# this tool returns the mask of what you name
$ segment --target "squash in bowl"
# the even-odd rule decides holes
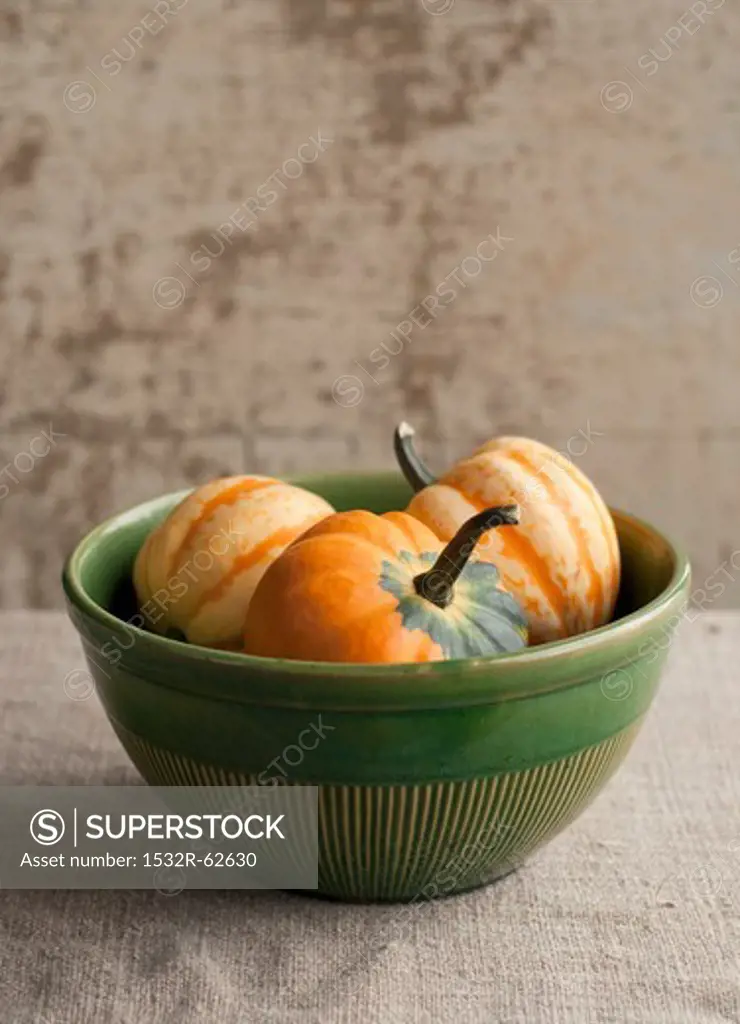
[[[81,541],[65,564],[64,583],[70,616],[80,635],[104,710],[131,759],[148,783],[160,785],[260,784],[271,781],[319,786],[319,894],[347,900],[413,900],[460,891],[490,882],[523,862],[580,814],[618,767],[638,732],[655,695],[672,635],[687,600],[690,578],[687,560],[656,529],[625,513],[613,513],[622,555],[622,586],[614,622],[589,633],[512,653],[433,662],[377,665],[290,661],[198,647],[148,632],[129,623],[138,609],[130,577],[135,558],[146,537],[185,495],[177,493],[140,505],[100,525]],[[378,514],[407,505],[412,492],[398,473],[330,475],[296,481],[340,510],[362,507]],[[104,657],[108,644],[121,652],[118,659]]]

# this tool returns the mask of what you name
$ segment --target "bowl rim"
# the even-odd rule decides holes
[[[646,521],[630,513],[609,507],[614,519],[628,522],[665,545],[673,558],[673,572],[665,589],[647,604],[617,620],[578,635],[509,653],[425,663],[356,663],[309,661],[264,657],[192,644],[144,630],[106,610],[89,595],[81,583],[80,567],[103,535],[116,531],[161,506],[172,507],[196,488],[188,488],[151,498],[107,518],[83,535],[65,561],[62,573],[63,588],[70,606],[112,632],[128,631],[154,651],[212,668],[223,667],[228,671],[251,669],[263,676],[272,677],[272,685],[306,686],[305,699],[310,699],[310,681],[320,684],[324,698],[327,684],[335,683],[341,703],[356,706],[357,701],[340,698],[349,678],[361,688],[355,694],[360,699],[364,683],[374,690],[376,685],[397,687],[400,679],[411,682],[418,701],[406,692],[405,706],[429,705],[429,699],[440,697],[440,684],[463,672],[469,685],[460,685],[455,705],[488,698],[486,702],[522,698],[579,684],[574,655],[589,655],[600,650],[607,656],[613,647],[659,624],[687,589],[692,575],[689,560],[683,549]],[[321,486],[348,477],[381,483],[400,482],[397,471],[348,472],[284,477],[285,482],[321,493]],[[235,699],[231,686],[219,693],[219,681],[213,678],[207,689],[186,684],[176,688],[209,695],[213,699]],[[540,677],[536,669],[563,665],[569,662],[572,670],[556,681]],[[529,678],[512,685],[512,672],[515,676],[525,670]],[[242,683],[247,691],[249,673],[244,674]],[[284,703],[275,692],[276,704]],[[591,668],[586,676],[594,677]]]

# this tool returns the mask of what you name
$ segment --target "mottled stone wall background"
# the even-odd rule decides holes
[[[439,467],[495,432],[525,432],[560,446],[589,429],[593,439],[579,460],[612,502],[651,517],[684,541],[694,555],[698,583],[740,547],[740,341],[740,11],[734,0],[699,3],[629,0],[344,0],[172,0],[168,3],[43,0],[0,7],[2,110],[0,126],[1,426],[2,483],[3,605],[56,606],[61,557],[87,527],[116,510],[162,491],[228,472],[391,466],[391,425],[404,416],[423,433],[429,458]],[[427,327],[413,326],[402,351],[389,332],[446,279],[456,294]],[[506,237],[494,261],[464,264],[484,238]],[[48,455],[19,457],[50,423],[58,434]],[[288,162],[317,133],[329,142],[314,162]],[[233,215],[232,236],[209,267],[201,245],[219,252],[217,229]],[[740,570],[730,583],[717,605],[740,605]],[[377,351],[384,341],[392,353],[385,366]]]

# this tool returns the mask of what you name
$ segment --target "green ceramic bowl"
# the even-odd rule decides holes
[[[84,538],[66,563],[63,579],[70,615],[81,636],[88,664],[110,722],[136,767],[151,785],[263,784],[269,779],[320,786],[319,893],[341,899],[410,900],[466,890],[501,877],[571,822],[596,795],[624,758],[652,701],[673,632],[686,605],[690,576],[687,560],[656,530],[631,516],[615,511],[624,568],[616,622],[578,637],[503,656],[417,665],[373,666],[283,661],[209,650],[150,634],[126,622],[137,613],[129,573],[145,536],[187,492],[152,500],[103,523]],[[411,491],[396,474],[318,476],[296,482],[324,496],[338,509],[362,507],[378,512],[406,506]]]

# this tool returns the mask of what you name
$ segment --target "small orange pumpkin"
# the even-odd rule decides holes
[[[304,531],[334,511],[331,505],[315,494],[271,478],[259,476],[235,476],[212,481],[187,496],[148,537],[135,560],[133,579],[142,614],[150,628],[162,634],[178,629],[190,642],[207,646],[240,648],[247,608],[259,580],[273,560]]]
[[[486,509],[463,526],[443,551],[437,537],[422,523],[401,511],[378,516],[363,510],[337,513],[321,521],[295,542],[269,567],[256,588],[247,616],[243,650],[254,655],[316,661],[375,663],[420,662],[512,651],[527,645],[526,621],[514,599],[500,586],[498,572],[493,564],[468,561],[480,536],[495,526],[519,522],[517,507]]]
[[[479,549],[479,557],[496,562],[504,585],[519,600],[527,615],[531,643],[536,644],[574,635],[607,623],[613,614],[620,582],[620,553],[616,531],[610,512],[593,484],[570,460],[543,443],[520,437],[499,437],[488,442],[436,481],[417,456],[413,444],[414,430],[404,422],[395,431],[395,451],[403,473],[417,492],[405,510],[433,530],[443,540],[448,540],[474,512],[491,505],[518,501],[525,513],[522,526],[515,530],[503,529],[490,534],[486,546]]]

